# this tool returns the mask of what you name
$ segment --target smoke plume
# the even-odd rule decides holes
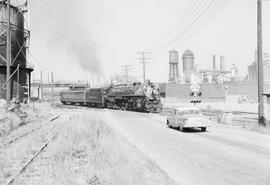
[[[92,30],[89,23],[89,9],[91,1],[85,0],[48,0],[46,1],[33,1],[32,10],[33,26],[37,27],[38,32],[42,32],[45,37],[47,41],[47,45],[50,51],[51,52],[56,55],[63,55],[68,58],[73,62],[77,62],[83,69],[91,72],[97,74],[101,74],[101,67],[100,61],[98,57],[98,43],[94,40],[91,32]]]

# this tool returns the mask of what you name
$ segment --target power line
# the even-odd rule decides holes
[[[183,44],[185,40],[186,40],[189,38],[203,26],[207,25],[226,5],[231,1],[229,0],[225,1],[221,1],[211,7],[211,10],[207,12],[207,13],[202,16],[201,17],[200,22],[199,22],[193,26],[189,28],[186,32],[180,35],[179,33],[179,38],[176,38],[174,44],[170,46],[172,47],[176,47]],[[157,55],[152,56],[155,58],[159,56],[167,54],[167,51],[164,51],[159,54]],[[158,51],[155,52],[158,53]]]
[[[167,42],[167,40],[172,38],[173,36],[179,32],[179,29],[183,29],[183,27],[184,27],[188,24],[192,17],[194,17],[197,13],[205,4],[205,3],[210,0],[202,0],[204,1],[200,1],[199,4],[195,5],[192,3],[188,5],[181,16],[179,16],[177,20],[175,25],[170,29],[168,31],[167,35],[164,34],[165,42]],[[155,50],[155,48],[152,48],[152,50]],[[162,41],[161,38],[160,40]]]
[[[205,15],[207,15],[208,12],[212,11],[212,10],[214,6],[217,2],[218,1],[212,1],[206,4],[202,7],[201,8],[192,19],[194,19],[189,23],[191,24],[186,25],[180,29],[180,30],[177,35],[170,39],[167,43],[160,47],[157,51],[164,49],[174,43],[185,34],[191,29],[198,23],[200,22]],[[220,3],[219,1],[218,3]]]
[[[196,25],[197,26],[192,28],[194,28],[191,32],[190,31],[188,35],[181,40],[179,40],[175,43],[175,47],[176,46],[180,45],[177,43],[183,44],[180,42],[182,42],[188,39],[191,35],[197,31],[203,26],[208,24],[212,19],[208,19],[214,17],[228,4],[230,0],[228,1],[224,1],[219,4],[214,11],[210,12],[204,17],[200,23]]]
[[[167,36],[166,40],[165,40],[164,44],[158,45],[157,46],[159,47],[156,47],[153,49],[155,53],[155,50],[159,50],[161,48],[165,45],[177,35],[179,34],[179,30],[180,31],[187,27],[197,15],[206,4],[207,6],[209,0],[202,0],[193,10],[193,7],[190,8],[191,11],[187,14],[186,14],[182,20],[175,29],[173,33]]]
[[[156,39],[147,49],[150,49],[152,45],[161,41],[165,38],[166,39],[167,39],[169,34],[170,36],[174,31],[175,33],[175,31],[181,22],[183,22],[183,21],[190,13],[193,9],[194,8],[197,7],[194,4],[195,0],[193,0],[190,2],[191,3],[187,5],[183,11],[177,18],[174,22],[175,23],[171,25],[165,30],[167,31],[163,33],[159,36],[160,37]],[[192,8],[190,8],[191,6]]]
[[[143,83],[145,83],[146,77],[146,73],[145,75],[146,69],[145,71],[146,65],[145,67],[146,63],[150,63],[145,61],[151,58],[145,56],[148,54],[150,54],[150,52],[141,51],[143,52],[141,52],[137,52],[137,54],[142,55],[140,56],[142,57],[137,59],[141,61],[138,63],[141,63],[143,67]]]

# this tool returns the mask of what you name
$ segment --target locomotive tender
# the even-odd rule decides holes
[[[69,90],[62,91],[60,94],[60,99],[63,104],[76,104],[89,106],[93,107],[104,108],[118,109],[131,111],[144,112],[160,112],[162,107],[160,99],[160,95],[158,87],[148,82],[143,85],[141,83],[123,84],[115,85],[111,85],[105,88],[90,88],[86,89],[81,88],[77,89],[78,88],[73,88]]]

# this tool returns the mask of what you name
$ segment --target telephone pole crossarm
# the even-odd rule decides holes
[[[146,57],[147,54],[150,54],[150,52],[147,52],[143,51],[141,52],[137,52],[137,54],[141,55],[141,57],[137,59],[141,61],[138,63],[141,63],[143,67],[143,83],[145,83],[146,79],[146,73],[145,75],[146,71],[145,73],[146,69],[145,71],[146,65],[145,67],[146,63],[150,63],[145,61],[151,58],[150,57]]]
[[[125,75],[126,81],[127,84],[129,81],[129,72],[131,71],[131,67],[133,66],[127,65],[123,65],[122,68],[123,66],[123,71]]]

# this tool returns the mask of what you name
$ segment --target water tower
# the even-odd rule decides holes
[[[25,28],[27,22],[26,15],[28,14],[27,7],[27,3],[23,6],[17,7],[10,5],[10,23],[11,53],[10,74],[14,74],[9,80],[11,88],[10,89],[10,97],[13,98],[18,97],[20,101],[27,97],[30,93],[30,83],[31,79],[30,75],[33,69],[27,67],[27,52],[29,41],[30,31]],[[7,2],[3,1],[0,4],[0,99],[6,99],[6,86],[7,76],[6,78],[7,70],[6,62],[7,44],[7,15],[8,9]]]
[[[174,50],[170,50],[172,51],[169,51],[169,82],[176,82],[178,80],[179,74],[178,64],[179,62],[178,55],[178,51]]]

